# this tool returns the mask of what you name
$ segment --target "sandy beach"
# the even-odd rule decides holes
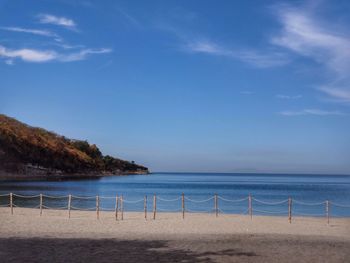
[[[286,217],[254,216],[252,220],[248,216],[236,215],[225,215],[221,214],[217,217],[213,214],[187,214],[183,220],[181,213],[158,213],[155,221],[149,213],[148,220],[144,219],[144,213],[130,212],[124,213],[124,220],[116,220],[113,212],[100,212],[100,220],[96,220],[96,212],[72,211],[70,220],[68,216],[68,211],[50,210],[44,210],[41,217],[38,209],[14,208],[14,215],[10,214],[10,208],[0,208],[0,253],[3,262],[82,262],[86,261],[93,262],[209,262],[348,262],[350,258],[350,219],[331,219],[329,226],[325,218],[306,218],[298,217],[293,219],[290,225]]]

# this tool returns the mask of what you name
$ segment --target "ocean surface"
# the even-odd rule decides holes
[[[215,199],[213,195],[217,194],[217,207],[219,213],[247,214],[248,210],[248,194],[252,196],[252,208],[253,214],[273,215],[288,215],[288,198],[292,198],[292,214],[300,216],[325,216],[326,210],[326,200],[330,201],[329,210],[331,217],[350,217],[350,176],[342,175],[257,174],[181,173],[156,173],[148,175],[116,176],[85,180],[14,182],[0,182],[0,194],[14,193],[14,205],[21,207],[38,207],[39,199],[38,194],[44,194],[43,202],[44,208],[66,208],[68,203],[67,194],[73,194],[71,205],[73,209],[95,209],[96,201],[95,195],[99,195],[101,210],[115,210],[115,195],[123,196],[124,211],[143,211],[144,201],[144,196],[147,195],[147,211],[152,211],[154,194],[156,193],[157,211],[181,211],[181,194],[184,193],[185,199],[185,208],[187,212],[215,212]],[[9,196],[1,196],[0,205],[5,207],[9,202]],[[25,198],[21,196],[34,196],[31,198]],[[53,198],[49,196],[59,196],[62,198]],[[73,196],[85,197],[78,198]]]

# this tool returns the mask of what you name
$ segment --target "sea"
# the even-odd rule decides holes
[[[9,193],[13,193],[13,207],[29,207],[38,208],[40,200],[39,194],[43,194],[42,201],[43,209],[68,209],[68,195],[72,195],[70,205],[72,210],[96,210],[96,196],[98,196],[99,209],[114,212],[116,204],[116,196],[120,197],[118,207],[123,207],[124,212],[133,211],[144,211],[145,203],[148,212],[153,211],[155,201],[157,212],[181,212],[183,205],[186,213],[193,212],[228,214],[244,214],[286,216],[290,207],[293,216],[306,216],[327,217],[327,210],[330,217],[350,217],[350,175],[288,174],[192,173],[154,173],[147,175],[110,176],[97,179],[53,181],[16,181],[0,182],[0,206],[9,206]],[[124,201],[121,205],[121,196]]]

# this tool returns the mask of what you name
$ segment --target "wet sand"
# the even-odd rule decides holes
[[[67,211],[44,210],[41,217],[38,209],[32,209],[14,208],[14,215],[10,214],[10,208],[0,208],[0,253],[2,262],[185,262],[350,262],[350,219],[331,219],[329,226],[324,218],[293,218],[291,225],[286,217],[272,217],[254,216],[252,221],[249,216],[227,215],[220,215],[216,218],[214,214],[186,214],[184,221],[180,213],[158,213],[156,220],[151,219],[151,213],[145,221],[143,213],[124,213],[124,220],[116,220],[113,212],[101,212],[99,221],[96,217],[96,212],[90,212],[72,211],[70,220]]]

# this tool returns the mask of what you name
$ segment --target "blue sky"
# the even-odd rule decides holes
[[[350,21],[350,1],[183,1],[34,1],[0,0],[0,111],[34,126],[40,126],[72,138],[85,139],[98,145],[105,154],[109,154],[144,164],[154,171],[332,173],[350,174]]]

